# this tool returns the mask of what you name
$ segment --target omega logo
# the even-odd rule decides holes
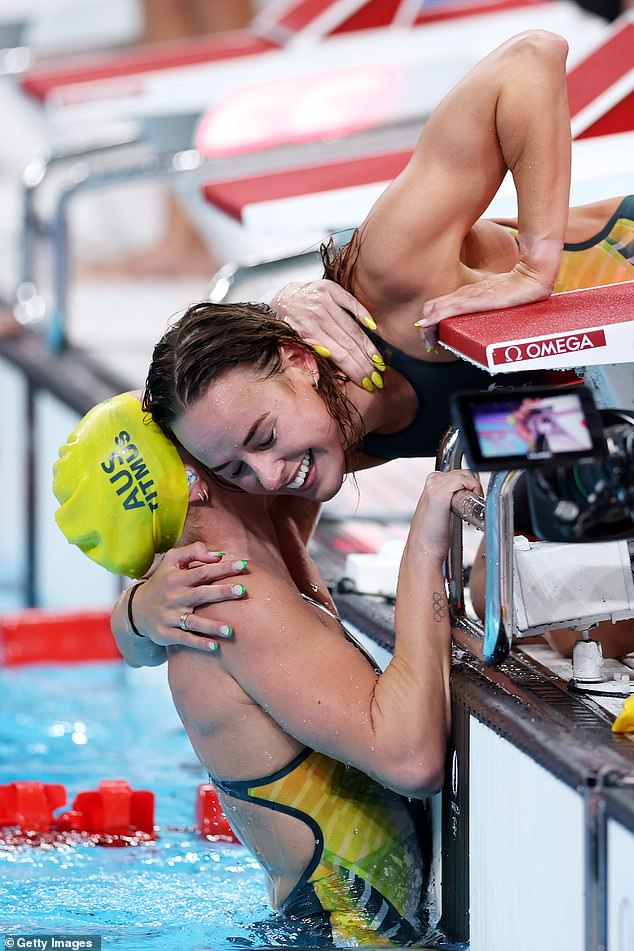
[[[497,365],[542,358],[606,346],[605,334],[603,330],[599,330],[575,333],[544,338],[522,343],[503,345],[493,348],[492,355],[493,363]]]

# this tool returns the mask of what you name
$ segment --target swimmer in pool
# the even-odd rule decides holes
[[[66,537],[97,562],[113,571],[139,577],[148,570],[156,550],[178,543],[180,555],[193,574],[211,541],[224,543],[227,563],[248,559],[247,586],[239,602],[226,601],[226,618],[235,633],[223,640],[221,650],[201,652],[178,645],[164,648],[144,637],[134,610],[139,591],[161,586],[161,564],[150,578],[126,590],[115,614],[115,632],[126,659],[135,666],[167,660],[173,699],[197,754],[209,772],[235,832],[263,865],[272,905],[285,916],[309,924],[320,940],[389,947],[423,940],[424,893],[428,856],[421,852],[408,798],[424,799],[441,788],[449,727],[450,628],[442,565],[448,546],[450,501],[456,490],[480,491],[478,480],[468,471],[430,474],[413,517],[398,583],[393,660],[383,674],[342,628],[315,568],[309,591],[299,591],[287,566],[294,558],[288,546],[282,555],[268,497],[234,492],[174,445],[142,411],[137,397],[126,393],[93,408],[61,449],[54,476],[54,490],[60,505],[55,517]],[[203,606],[179,618],[186,631]],[[141,467],[147,492],[139,492],[135,474]],[[297,558],[309,557],[300,543]]]

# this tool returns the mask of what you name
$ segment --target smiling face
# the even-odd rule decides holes
[[[249,367],[231,369],[210,386],[202,396],[180,414],[172,424],[172,431],[187,450],[223,479],[253,494],[295,494],[319,501],[325,501],[336,494],[345,476],[345,456],[339,427],[330,415],[316,388],[319,375],[315,363],[306,353],[287,351],[284,355],[284,370],[267,378]]]

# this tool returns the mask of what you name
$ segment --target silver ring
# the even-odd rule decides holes
[[[187,624],[187,621],[190,615],[191,617],[191,612],[181,614],[178,625],[180,629],[186,632],[190,630]]]

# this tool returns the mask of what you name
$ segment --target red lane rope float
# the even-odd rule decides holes
[[[0,827],[13,826],[36,833],[47,833],[51,831],[53,810],[65,804],[68,797],[64,785],[29,782],[17,782],[0,786]]]
[[[198,788],[196,803],[196,823],[198,833],[209,841],[220,841],[238,843],[239,841],[235,833],[232,829],[219,801],[215,788],[210,784],[201,784]]]
[[[102,611],[64,612],[33,609],[0,615],[0,662],[7,666],[14,666],[32,663],[62,663],[122,660],[111,630],[109,613]]]
[[[44,846],[83,844],[107,846],[129,846],[150,843],[158,837],[154,821],[155,794],[147,790],[133,790],[125,780],[103,780],[97,790],[78,792],[72,804],[72,808],[55,815],[53,811],[65,805],[68,796],[64,785],[29,781],[20,781],[0,786],[0,848],[11,848],[21,845]],[[239,843],[224,813],[214,788],[210,783],[198,786],[195,809],[196,826],[167,827],[167,831],[195,833],[212,842]]]
[[[157,838],[154,823],[154,793],[144,790],[133,790],[125,780],[107,780],[101,782],[97,790],[80,792],[75,798],[71,809],[54,816],[53,810],[65,804],[68,797],[64,785],[35,782],[17,782],[0,787],[0,844],[5,845],[30,844],[35,845],[87,840],[96,845],[113,846],[134,845],[152,841]]]

